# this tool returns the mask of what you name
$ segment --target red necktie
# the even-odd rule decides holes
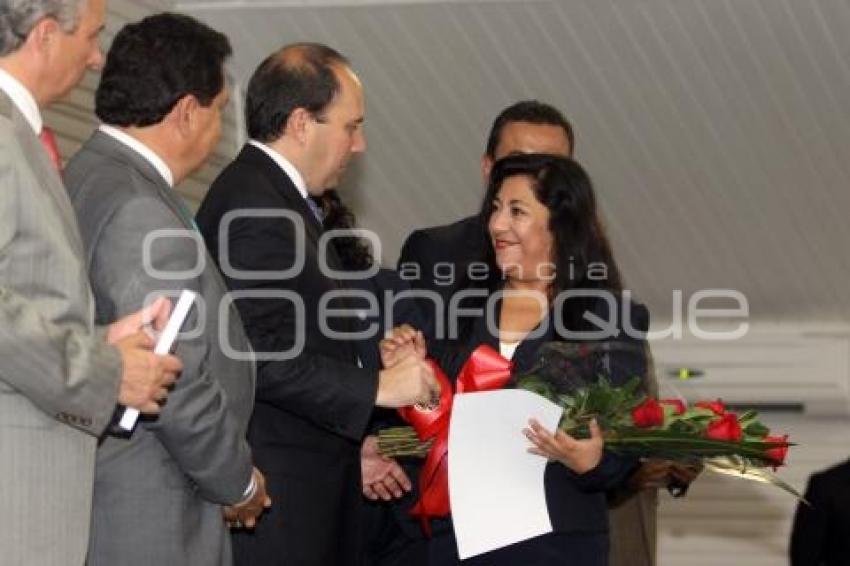
[[[52,130],[48,127],[44,126],[39,136],[41,142],[51,161],[59,174],[61,175],[62,171],[62,159],[59,153],[55,136]]]

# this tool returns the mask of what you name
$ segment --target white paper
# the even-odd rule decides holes
[[[449,488],[453,522],[460,559],[466,558],[551,532],[552,527],[546,503],[544,480],[546,459],[526,452],[531,444],[522,432],[532,417],[549,430],[554,430],[560,420],[562,408],[540,396],[524,390],[508,389],[493,391],[455,395],[449,432],[448,457]]]
[[[154,348],[154,353],[158,355],[164,355],[169,354],[179,332],[186,318],[197,295],[195,292],[188,290],[183,290],[173,311]],[[140,414],[138,409],[126,406],[119,422],[119,427],[124,430],[131,431],[134,429]]]

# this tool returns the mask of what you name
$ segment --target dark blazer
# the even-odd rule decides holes
[[[502,565],[525,564],[561,564],[567,555],[579,566],[607,564],[608,544],[608,518],[606,492],[620,487],[637,465],[637,460],[606,451],[599,466],[586,474],[578,475],[559,463],[551,463],[546,466],[545,480],[547,503],[553,527],[553,533],[488,553],[469,560],[470,564]],[[593,379],[599,370],[604,370],[615,384],[621,385],[633,377],[646,373],[645,342],[642,337],[631,337],[622,333],[612,341],[633,346],[638,356],[614,351],[595,357],[586,370],[579,370],[582,377]],[[441,364],[451,378],[457,374],[473,349],[482,344],[487,344],[498,350],[498,337],[490,334],[483,318],[474,321],[457,342],[438,349]],[[456,548],[449,520],[438,520],[433,523],[435,537],[426,548],[427,558],[418,563],[439,566],[457,563]],[[544,343],[564,339],[556,333],[551,314],[546,321],[547,330],[541,336],[523,341],[513,356],[515,374],[529,370],[536,360],[539,349]],[[648,312],[643,305],[631,303],[625,307],[630,309],[632,325],[642,333],[648,329]],[[604,320],[608,319],[608,303],[599,299],[588,304],[587,309]],[[618,321],[622,321],[622,303],[618,302]],[[572,330],[593,331],[595,327],[572,328]],[[419,494],[414,493],[405,500],[412,503]]]
[[[349,298],[349,307],[356,310],[357,316],[354,323],[357,330],[364,333],[364,338],[359,340],[355,344],[359,360],[364,367],[377,369],[381,367],[379,343],[384,336],[385,332],[400,324],[408,324],[417,329],[423,329],[429,323],[420,312],[416,301],[404,296],[411,289],[406,282],[400,279],[395,271],[382,268],[372,277],[350,281],[350,288],[374,296],[377,300],[371,306],[363,296]],[[385,300],[388,291],[394,302],[391,306]],[[378,309],[372,309],[376,304]],[[395,410],[390,411],[396,415]]]
[[[833,566],[846,565],[850,556],[850,459],[827,470],[814,474],[810,477],[804,497],[811,503],[811,507],[799,502],[796,512],[791,536],[790,549],[791,566]]]
[[[470,264],[481,260],[489,244],[486,237],[486,230],[479,216],[471,216],[450,224],[413,231],[403,245],[398,265],[399,271],[413,288],[437,292],[442,299],[444,306],[448,305],[451,296],[471,283],[468,277]],[[657,490],[645,490],[635,493],[622,486],[610,494],[609,511],[611,527],[611,566],[651,566],[655,560]],[[446,321],[447,308],[435,309],[433,302],[423,297],[420,301],[420,311],[439,320]],[[452,266],[455,276],[451,284],[442,284],[435,275],[435,268],[444,280],[447,267],[437,265],[447,263]],[[653,394],[656,388],[654,376],[650,375],[647,382],[649,394]],[[429,329],[440,328],[440,323],[431,319]],[[408,529],[403,526],[405,533],[415,535],[410,525]],[[428,333],[430,339],[434,333]]]
[[[432,301],[425,298],[419,299],[420,309],[431,320],[445,320],[446,310],[454,293],[461,290],[470,283],[468,276],[470,265],[481,260],[488,245],[485,228],[478,216],[471,216],[451,224],[413,231],[405,241],[401,250],[397,268],[402,278],[409,283],[412,288],[435,292],[442,298],[442,308],[437,308]]]
[[[230,538],[222,519],[222,505],[240,501],[252,475],[251,453],[245,437],[253,405],[255,375],[252,359],[237,360],[223,351],[220,330],[235,350],[250,351],[238,314],[230,305],[227,324],[219,314],[226,286],[202,244],[187,236],[197,237],[184,204],[153,166],[132,149],[104,133],[96,132],[73,158],[65,171],[66,184],[79,220],[85,248],[85,261],[94,292],[97,322],[105,324],[140,308],[148,296],[190,289],[199,293],[198,302],[184,328],[199,330],[179,339],[174,350],[185,366],[158,418],[141,422],[130,438],[106,437],[98,448],[91,538],[87,562],[88,566],[120,564],[128,566],[161,563],[204,566],[232,564]],[[144,239],[156,230],[182,231],[182,236],[162,237],[145,252]],[[171,274],[168,278],[158,276],[154,270]]]
[[[419,282],[421,287],[444,291],[447,286],[439,285],[433,280],[434,266],[438,263],[448,263],[465,269],[470,263],[480,259],[487,245],[485,228],[477,214],[449,224],[416,230],[408,236],[402,247],[398,264],[399,270],[405,264],[415,264],[421,267],[421,277],[411,279],[413,283]]]
[[[291,564],[325,566],[356,563],[361,496],[359,449],[377,394],[377,370],[358,368],[355,349],[350,340],[335,338],[322,331],[318,308],[323,295],[343,289],[341,283],[320,272],[318,242],[322,229],[295,186],[282,169],[261,150],[248,144],[216,179],[195,218],[232,291],[250,295],[235,301],[258,359],[256,405],[249,432],[256,463],[266,476],[273,507],[253,532],[234,535],[234,554],[237,564],[254,565]],[[257,209],[277,216],[259,218],[257,210],[224,225],[225,214],[242,209]],[[352,319],[330,319],[327,324],[336,331],[352,331]],[[328,266],[339,270],[339,261],[331,245],[326,249]],[[282,360],[279,354],[303,349],[297,356]],[[220,228],[225,231],[226,240],[220,240]],[[345,307],[335,301],[332,306]]]

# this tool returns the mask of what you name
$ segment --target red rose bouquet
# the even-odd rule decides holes
[[[660,458],[704,465],[708,470],[775,485],[801,499],[800,493],[771,472],[784,463],[789,448],[788,435],[770,435],[769,429],[758,420],[756,411],[745,411],[739,415],[728,410],[720,400],[693,403],[690,407],[681,399],[657,399],[644,394],[640,377],[634,377],[623,385],[614,386],[609,379],[609,375],[645,375],[647,366],[644,351],[618,342],[583,343],[552,342],[543,346],[537,362],[529,372],[512,378],[507,385],[535,392],[560,405],[564,411],[559,427],[572,436],[580,438],[589,436],[588,423],[595,418],[603,432],[606,448],[615,452],[646,458]],[[431,444],[427,438],[420,438],[411,427],[396,427],[379,432],[379,445],[383,455],[427,457]]]

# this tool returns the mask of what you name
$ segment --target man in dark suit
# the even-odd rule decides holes
[[[68,164],[65,181],[80,223],[98,322],[107,323],[138,307],[152,294],[171,294],[187,288],[198,293],[197,304],[184,328],[196,330],[178,338],[175,350],[184,362],[184,371],[157,420],[141,423],[130,438],[106,438],[98,448],[95,481],[93,522],[87,563],[91,566],[169,564],[208,566],[232,564],[231,542],[222,514],[222,505],[236,505],[251,524],[266,500],[262,475],[253,466],[246,435],[254,400],[254,367],[251,359],[228,356],[226,346],[246,351],[248,342],[237,313],[220,308],[227,288],[193,226],[191,216],[174,187],[201,165],[218,142],[222,110],[228,98],[223,65],[232,50],[226,37],[187,15],[159,14],[124,27],[114,38],[96,94],[96,115],[104,122]]]
[[[251,140],[214,182],[197,215],[198,224],[234,295],[259,363],[255,409],[249,432],[257,465],[266,473],[269,492],[276,504],[253,532],[234,535],[234,552],[237,563],[248,565],[290,564],[325,566],[356,564],[359,556],[360,476],[359,448],[374,406],[395,407],[428,401],[437,387],[429,366],[412,357],[396,371],[360,368],[351,338],[352,320],[346,317],[341,265],[333,246],[323,239],[320,215],[313,199],[336,185],[350,158],[366,149],[362,129],[364,114],[362,85],[345,58],[331,48],[316,44],[294,44],[281,49],[262,62],[249,81],[246,97],[246,123]]]
[[[420,299],[421,311],[435,317],[437,321],[432,327],[435,333],[448,333],[451,326],[448,322],[451,299],[475,277],[480,277],[484,250],[488,244],[485,227],[477,214],[447,225],[418,230],[411,233],[403,245],[398,265],[399,273],[413,287],[436,293],[438,300]],[[655,560],[657,488],[673,481],[687,485],[696,476],[692,470],[671,462],[651,461],[643,464],[631,477],[627,491],[610,494],[611,546],[610,562],[612,566],[651,566]],[[481,161],[482,180],[486,185],[494,162],[509,155],[523,153],[543,153],[573,157],[575,139],[572,126],[559,110],[550,105],[534,100],[525,100],[504,109],[493,122]],[[654,394],[656,387],[653,379],[648,385],[649,394]]]
[[[426,299],[420,301],[423,311],[444,319],[452,297],[468,282],[470,276],[476,277],[476,265],[482,258],[487,242],[485,238],[486,231],[477,213],[453,223],[414,231],[408,236],[401,250],[398,269],[403,279],[409,281],[412,287],[437,293],[442,301],[436,305]],[[531,100],[517,103],[503,110],[493,123],[481,161],[482,182],[487,183],[494,162],[504,156],[519,153],[545,153],[572,157],[574,145],[573,127],[560,112],[550,105]],[[439,331],[439,324],[434,331]]]
[[[850,459],[810,477],[804,496],[811,506],[801,502],[797,506],[791,537],[790,548],[791,566],[845,566],[850,558]]]

